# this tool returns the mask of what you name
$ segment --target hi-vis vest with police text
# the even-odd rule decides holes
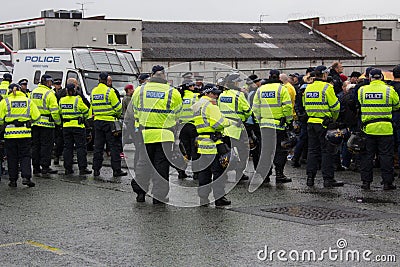
[[[199,136],[196,139],[198,146],[198,154],[209,154],[213,155],[217,154],[217,145],[222,143],[222,140],[214,141],[210,138],[210,134],[217,132],[222,132],[224,128],[229,126],[230,124],[229,120],[224,117],[220,110],[218,106],[212,103],[212,99],[206,96],[204,96],[192,107],[195,115],[193,124],[195,125]]]
[[[329,83],[317,80],[307,86],[304,92],[303,97],[303,104],[306,112],[309,118],[308,123],[322,124],[325,117],[328,117],[334,120],[338,119],[340,108],[340,103],[334,92],[333,86]]]
[[[191,108],[192,105],[197,101],[199,94],[189,90],[185,90],[184,93],[184,95],[182,99],[182,111],[181,111],[179,119],[184,123],[186,123],[193,120],[194,116],[193,110]]]
[[[11,94],[0,102],[0,124],[6,123],[4,138],[8,139],[17,138],[31,138],[31,128],[25,123],[36,121],[40,118],[40,112],[35,104],[31,100],[26,97],[24,93],[17,91],[15,95]]]
[[[49,128],[54,128],[56,124],[60,126],[61,122],[57,100],[53,90],[44,85],[39,84],[39,86],[31,92],[30,99],[35,103],[41,114],[41,116],[39,120],[32,125]]]
[[[378,80],[374,80],[368,85],[361,87],[358,91],[358,98],[361,108],[361,117],[362,123],[366,126],[362,129],[366,134],[375,135],[393,135],[392,116],[392,111],[399,109],[400,105],[398,95],[393,88],[389,86],[382,81]],[[382,119],[387,121],[378,121]],[[371,121],[375,119],[375,122]]]
[[[236,122],[228,127],[224,128],[224,133],[225,135],[239,140],[242,132],[244,130],[244,126],[242,122],[245,122],[251,114],[251,109],[249,104],[246,98],[242,92],[233,89],[229,89],[221,93],[218,99],[218,105],[222,114],[227,118]]]
[[[269,83],[271,84],[266,84],[260,87],[255,94],[253,102],[253,111],[255,116],[258,121],[261,128],[273,128],[279,130],[285,130],[286,124],[281,124],[281,120],[285,119],[288,124],[292,119],[293,109],[291,99],[289,93],[287,89],[283,84],[277,83]]]
[[[151,80],[136,90],[135,89],[132,99],[135,118],[139,121],[140,127],[143,127],[142,133],[144,142],[145,144],[163,142],[174,142],[175,140],[174,134],[170,129],[175,126],[178,120],[182,107],[182,99],[179,91],[171,86],[167,83],[152,82]]]
[[[63,123],[63,127],[71,127],[84,128],[85,126],[83,120],[84,119],[88,118],[89,114],[89,109],[84,103],[80,96],[65,96],[60,99],[59,105]],[[80,125],[78,118],[82,118],[82,119],[82,123]]]
[[[93,88],[91,95],[91,109],[90,114],[93,114],[94,120],[109,121],[111,122],[114,121],[120,117],[122,113],[122,105],[113,89],[102,83],[99,83],[97,87]]]
[[[8,94],[10,82],[6,81],[1,81],[0,86],[0,95],[4,98],[6,98]]]

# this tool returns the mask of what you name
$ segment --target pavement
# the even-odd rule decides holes
[[[233,204],[227,208],[205,207],[184,208],[167,205],[152,205],[150,196],[146,198],[146,203],[136,203],[130,185],[131,175],[118,180],[111,179],[112,170],[104,166],[100,179],[95,179],[90,175],[83,177],[76,175],[64,176],[62,166],[56,166],[60,174],[47,177],[35,177],[36,187],[27,188],[18,181],[18,188],[9,188],[7,178],[3,176],[0,186],[0,266],[400,266],[400,190],[388,192],[382,191],[377,169],[372,191],[361,191],[359,173],[348,171],[336,173],[336,177],[346,183],[343,188],[323,189],[321,175],[317,176],[315,189],[305,186],[305,166],[299,169],[292,168],[289,161],[284,173],[294,180],[289,184],[275,186],[273,175],[270,186],[264,185],[253,193],[248,193],[246,184],[239,184],[227,195]],[[176,171],[171,169],[171,182],[195,185],[195,181],[189,178],[184,181],[178,181]],[[252,174],[251,161],[248,166],[248,174]]]

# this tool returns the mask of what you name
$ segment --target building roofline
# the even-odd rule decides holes
[[[67,19],[63,18],[43,17],[38,17],[27,19],[4,22],[1,22],[0,25],[4,25],[14,23],[18,23],[36,20],[42,20],[40,19],[51,20],[75,20],[94,21],[143,21],[140,19],[113,19],[99,18],[102,16],[94,16],[90,17],[73,19],[71,18]]]
[[[327,35],[319,31],[314,28],[313,28],[307,24],[303,22],[300,22],[300,24],[307,28],[323,37],[329,41],[330,41],[346,50],[347,51],[353,54],[357,57],[364,58],[364,57],[355,51],[346,46],[330,37]]]
[[[385,21],[400,22],[400,17],[399,19],[389,18],[384,18],[380,19],[376,18],[362,19],[355,19],[345,20],[341,20],[334,22],[321,22],[321,18],[319,17],[309,17],[311,18],[306,18],[298,19],[288,20],[288,23],[294,23],[298,22],[300,23],[305,21],[316,20],[318,21],[318,25],[328,25],[339,24],[357,22],[370,22],[374,21],[378,22],[381,21]]]

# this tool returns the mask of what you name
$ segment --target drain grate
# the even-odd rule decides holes
[[[232,211],[255,215],[270,218],[312,225],[319,225],[339,223],[344,223],[358,221],[364,221],[386,219],[400,217],[400,214],[394,214],[371,210],[367,210],[335,205],[329,203],[317,202],[305,202],[307,203],[286,204],[266,206],[257,207],[235,208],[229,209]]]
[[[275,208],[261,209],[261,211],[266,212],[274,213],[291,216],[307,219],[315,220],[320,221],[325,221],[343,219],[368,218],[368,215],[355,212],[350,212],[344,211],[340,209],[335,209],[323,207],[311,206],[305,206],[295,205],[297,206],[279,207]]]

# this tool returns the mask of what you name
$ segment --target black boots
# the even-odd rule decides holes
[[[292,182],[292,179],[291,179],[287,177],[283,174],[283,171],[277,170],[276,171],[276,183],[279,184],[288,183]]]

